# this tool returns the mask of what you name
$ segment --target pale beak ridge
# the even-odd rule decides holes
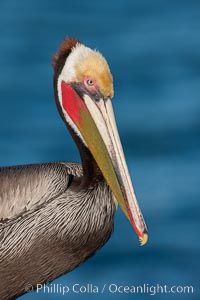
[[[94,104],[93,100],[87,95],[85,95],[84,98],[85,103],[92,117],[104,142],[110,157],[118,180],[123,197],[123,203],[115,193],[115,191],[111,189],[123,211],[130,221],[139,237],[141,245],[147,244],[148,237],[147,228],[142,214],[137,201],[131,181],[125,158],[117,129],[113,110],[110,98],[105,101],[102,99]]]

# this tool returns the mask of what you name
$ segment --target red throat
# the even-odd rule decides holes
[[[89,112],[86,106],[81,98],[75,91],[70,84],[68,84],[63,81],[61,83],[62,100],[62,104],[64,109],[67,113],[74,123],[82,125],[81,115],[81,111],[85,111]]]

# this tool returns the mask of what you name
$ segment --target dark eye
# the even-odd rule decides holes
[[[87,83],[89,86],[93,86],[94,84],[94,83],[92,79],[88,79],[87,82]]]

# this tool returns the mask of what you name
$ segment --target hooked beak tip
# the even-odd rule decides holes
[[[140,238],[139,236],[140,244],[141,246],[145,245],[147,243],[148,239],[148,232],[146,231],[145,230]]]

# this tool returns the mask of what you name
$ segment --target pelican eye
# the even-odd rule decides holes
[[[89,86],[93,86],[94,85],[94,81],[91,79],[89,79],[86,81]]]

